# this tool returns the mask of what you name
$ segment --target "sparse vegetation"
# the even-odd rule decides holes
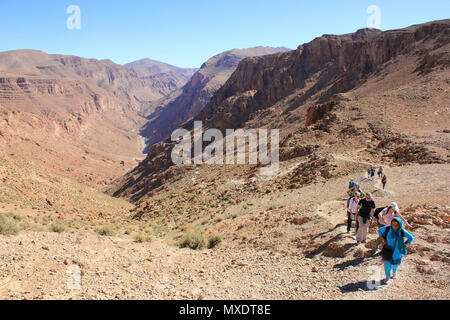
[[[61,224],[59,223],[55,223],[51,225],[49,229],[50,229],[50,231],[57,233],[61,233],[65,231],[65,227]]]
[[[16,219],[14,219],[11,215],[5,214],[4,215],[0,215],[0,234],[3,235],[14,235],[18,234],[19,230],[19,227]]]
[[[190,232],[187,234],[178,242],[178,246],[181,248],[189,248],[195,250],[200,250],[204,249],[206,244],[204,236],[200,231],[192,231],[194,232]]]
[[[97,233],[102,236],[114,236],[115,233],[111,226],[104,226],[96,230]]]
[[[142,233],[140,233],[134,237],[134,240],[139,243],[150,242],[151,242],[152,239],[151,236],[146,235]]]
[[[216,223],[218,223],[224,220],[223,219],[222,217],[218,217],[214,219],[215,224]]]
[[[213,234],[215,235],[210,235],[208,239],[208,246],[207,244],[208,249],[211,249],[218,245],[223,240],[222,236],[221,236],[217,234]]]

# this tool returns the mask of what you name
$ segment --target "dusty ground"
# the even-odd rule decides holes
[[[138,243],[130,238],[105,237],[95,234],[28,232],[13,236],[0,236],[0,297],[4,299],[407,299],[449,299],[450,219],[449,196],[449,164],[434,164],[386,169],[391,179],[386,191],[382,191],[378,180],[372,181],[365,179],[363,173],[356,176],[365,190],[374,192],[377,207],[396,200],[413,227],[411,231],[416,238],[399,271],[399,277],[390,284],[374,290],[368,289],[367,280],[380,280],[383,274],[380,258],[371,251],[373,240],[366,245],[356,246],[352,234],[345,234],[344,192],[349,177],[343,177],[293,190],[282,190],[249,200],[255,203],[247,209],[243,209],[247,202],[229,206],[223,214],[227,217],[204,225],[206,233],[222,235],[223,241],[213,249],[195,250],[178,248],[174,243],[179,231],[177,227],[170,228],[166,236],[156,237],[150,242]],[[68,289],[67,281],[79,269],[81,273],[81,289]],[[369,241],[376,238],[376,228],[369,234]]]

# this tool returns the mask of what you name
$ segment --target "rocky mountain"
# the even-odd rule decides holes
[[[370,29],[363,29],[351,34],[341,35],[325,35],[301,46],[297,50],[267,56],[247,58],[240,62],[236,70],[194,119],[203,121],[204,128],[234,129],[241,128],[279,128],[281,137],[280,156],[287,164],[292,159],[311,159],[306,163],[313,171],[304,176],[305,171],[299,170],[279,180],[283,186],[292,184],[283,180],[309,183],[318,177],[332,177],[333,165],[327,157],[332,145],[333,151],[348,148],[354,152],[365,153],[375,159],[381,159],[398,164],[410,162],[430,163],[446,161],[447,151],[441,133],[436,133],[437,128],[444,130],[446,125],[442,115],[448,116],[444,106],[448,97],[448,69],[450,58],[450,20],[443,20],[386,32]],[[163,188],[166,182],[182,178],[189,166],[173,167],[171,153],[175,143],[166,140],[151,148],[147,157],[139,166],[118,181],[110,191],[113,195],[126,197],[136,201],[148,197]],[[422,118],[434,123],[423,139],[418,139],[411,129],[420,127]],[[419,91],[433,90],[433,86],[441,89],[437,92],[423,94],[423,100],[417,96]],[[183,126],[191,131],[194,124],[192,119]],[[403,116],[410,113],[417,117],[408,120]],[[349,147],[346,139],[356,139]],[[421,83],[434,84],[426,87]]]
[[[135,71],[141,79],[151,79],[153,82],[162,84],[159,93],[164,97],[179,89],[184,86],[198,69],[190,68],[181,68],[151,59],[143,59],[125,65],[123,66]],[[145,113],[149,112],[145,109]]]
[[[16,152],[66,174],[70,174],[83,182],[104,184],[121,172],[135,165],[135,157],[141,157],[143,146],[137,129],[145,123],[145,118],[140,115],[148,103],[159,99],[177,88],[167,85],[171,81],[161,76],[156,78],[148,77],[140,77],[136,71],[116,64],[109,60],[86,59],[74,56],[52,55],[33,50],[20,50],[0,53],[0,142]],[[93,171],[101,174],[96,175]]]
[[[203,64],[200,69],[196,72],[185,86],[168,96],[152,104],[153,108],[147,112],[149,121],[141,130],[142,135],[147,137],[148,146],[151,146],[169,136],[171,132],[180,126],[186,121],[199,113],[218,89],[225,83],[237,67],[240,61],[248,57],[268,55],[276,53],[290,51],[286,48],[256,47],[245,49],[236,49],[224,52],[213,57]]]
[[[301,46],[294,51],[243,60],[232,75],[194,119],[202,120],[205,128],[280,129],[280,167],[271,177],[260,173],[261,165],[196,165],[174,166],[169,158],[175,143],[165,140],[152,146],[146,159],[133,170],[116,181],[107,193],[121,197],[115,198],[62,175],[65,171],[90,183],[120,174],[134,163],[131,157],[118,157],[136,147],[134,130],[147,118],[137,117],[135,126],[129,124],[140,105],[131,98],[124,100],[125,88],[140,77],[120,68],[110,72],[115,80],[104,81],[104,64],[88,79],[79,68],[57,71],[70,73],[68,78],[40,75],[38,70],[2,74],[2,86],[2,95],[10,97],[0,107],[0,299],[35,300],[127,300],[131,299],[248,300],[449,300],[450,258],[450,135],[450,19],[390,31],[364,30],[341,36],[326,35]],[[371,222],[365,243],[356,243],[354,221],[349,233],[346,229],[346,206],[350,178],[358,182],[362,190],[371,193],[378,209],[396,201],[405,220],[404,229],[414,235],[414,241],[408,244],[396,277],[383,284],[385,274],[378,244],[378,224]],[[367,177],[367,168],[383,166],[388,185]],[[79,126],[64,122],[66,115],[79,112]],[[91,103],[85,92],[103,96]],[[39,112],[46,100],[50,110]],[[182,125],[192,130],[192,119]],[[80,72],[75,81],[72,69]]]

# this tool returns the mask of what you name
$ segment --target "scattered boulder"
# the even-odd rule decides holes
[[[436,273],[436,271],[434,267],[427,265],[417,265],[416,267],[418,272],[422,273],[420,274],[432,275]]]
[[[306,223],[310,221],[312,219],[310,218],[305,216],[305,217],[298,218],[294,218],[291,220],[289,221],[293,224],[297,225],[301,225]]]
[[[323,253],[324,253],[325,256],[332,257],[344,257],[346,252],[347,252],[348,248],[347,246],[338,244],[339,243],[330,243],[325,249]]]

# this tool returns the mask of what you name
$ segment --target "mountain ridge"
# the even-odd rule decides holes
[[[449,47],[450,19],[409,27],[404,29],[384,32],[372,29],[361,29],[352,34],[337,36],[333,35],[319,37],[308,43],[300,46],[294,51],[258,57],[252,57],[242,60],[235,71],[222,87],[217,91],[199,114],[181,127],[192,131],[194,120],[202,121],[205,129],[218,127],[223,133],[226,129],[272,127],[281,128],[281,140],[287,139],[294,129],[292,127],[304,124],[310,108],[324,104],[330,104],[318,118],[328,122],[324,128],[333,124],[333,118],[328,119],[329,113],[344,100],[334,96],[365,87],[374,78],[386,77],[390,71],[393,75],[392,86],[399,86],[403,82],[397,72],[387,70],[398,68],[404,71],[404,77],[416,81],[428,73],[448,66],[449,56]],[[170,153],[175,144],[167,139],[163,142],[155,145],[151,148],[147,157],[140,165],[119,180],[109,191],[116,196],[124,196],[136,201],[161,189],[167,181],[181,177],[188,166],[174,168]],[[284,153],[303,154],[302,148],[294,151],[288,148],[280,150],[282,158]],[[387,123],[376,123],[386,130],[386,139],[391,134]],[[379,133],[372,139],[383,139]],[[370,96],[378,93],[371,91]],[[407,142],[403,148],[408,149]],[[370,130],[376,130],[372,125]]]
[[[229,50],[216,55],[206,61],[196,73],[191,78],[185,86],[167,97],[157,101],[154,105],[154,113],[147,112],[149,121],[146,125],[141,128],[141,134],[146,137],[148,146],[151,146],[156,143],[167,137],[171,132],[190,118],[198,114],[217,90],[224,84],[234,71],[241,60],[247,57],[273,54],[273,53],[289,51],[290,49],[282,47],[276,48],[259,46],[251,48]]]

